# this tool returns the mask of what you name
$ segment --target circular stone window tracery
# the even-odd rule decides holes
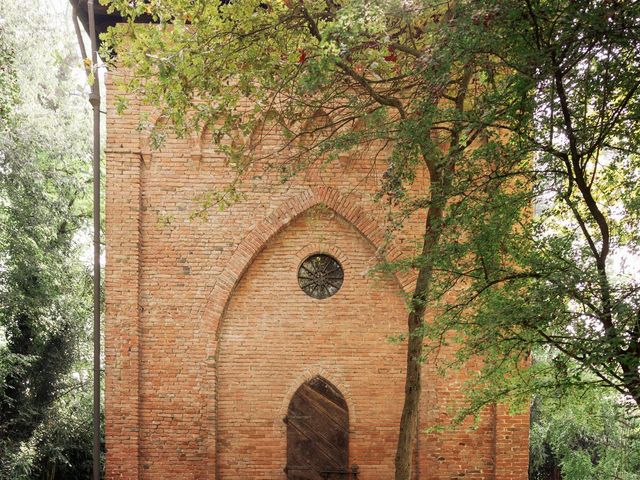
[[[308,295],[317,299],[325,299],[334,295],[341,288],[344,278],[343,268],[336,258],[326,254],[315,254],[306,258],[299,267],[298,274],[298,282],[301,289]]]

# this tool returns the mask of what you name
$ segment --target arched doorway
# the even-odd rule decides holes
[[[285,420],[287,427],[287,465],[285,469],[288,480],[314,480],[351,478],[351,472],[348,468],[349,417],[347,403],[338,389],[324,378],[316,376],[299,387],[290,402]]]

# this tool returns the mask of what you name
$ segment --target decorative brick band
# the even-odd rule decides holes
[[[146,167],[150,166],[155,151],[152,145],[152,134],[155,129],[160,127],[165,124],[166,118],[162,117],[159,111],[155,110],[149,113],[149,119],[145,124],[139,126],[140,130],[138,137],[139,145],[139,153]],[[197,166],[202,158],[202,139],[204,132],[200,132],[192,131],[188,137],[188,148],[192,159]]]

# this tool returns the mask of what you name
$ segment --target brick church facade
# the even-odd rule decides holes
[[[207,132],[184,140],[170,135],[160,150],[151,150],[148,131],[137,128],[144,113],[154,122],[154,112],[132,99],[124,115],[114,112],[115,71],[107,76],[106,213],[106,308],[105,331],[106,373],[106,479],[188,479],[211,480],[317,478],[299,469],[314,462],[297,456],[295,443],[305,436],[301,455],[326,454],[342,464],[319,473],[319,478],[391,479],[404,392],[405,344],[388,342],[388,337],[406,330],[406,310],[403,293],[412,289],[413,276],[384,277],[367,274],[377,262],[384,239],[384,211],[373,200],[384,166],[381,160],[373,171],[366,154],[342,158],[327,168],[312,168],[284,186],[264,172],[247,179],[244,199],[221,211],[215,209],[196,217],[199,196],[225,185],[233,176]],[[478,423],[438,432],[428,429],[445,422],[453,407],[461,403],[465,371],[439,376],[431,362],[423,366],[423,390],[419,422],[420,432],[414,455],[414,478],[424,480],[476,479],[491,480],[526,480],[528,460],[528,413],[511,415],[501,405],[484,411]],[[318,253],[338,262],[342,278],[327,298],[315,298],[303,289],[300,274],[304,262]],[[421,219],[414,219],[386,255],[397,256],[421,234]],[[260,132],[258,150],[277,149],[282,138],[266,129]],[[329,454],[319,439],[328,427],[340,432]]]

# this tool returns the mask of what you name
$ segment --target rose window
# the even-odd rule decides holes
[[[341,265],[334,257],[324,254],[314,254],[305,259],[299,268],[298,275],[298,280],[300,288],[308,295],[317,299],[324,299],[332,296],[341,288],[344,278],[344,273]]]

